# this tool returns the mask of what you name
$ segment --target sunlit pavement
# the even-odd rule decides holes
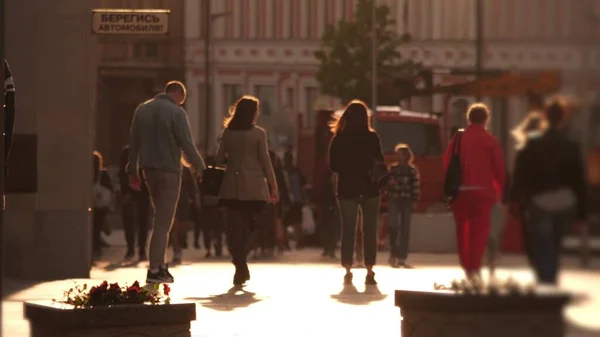
[[[239,336],[400,336],[400,318],[398,308],[394,307],[393,291],[397,289],[431,289],[434,282],[443,283],[461,276],[454,255],[413,254],[410,259],[415,269],[392,269],[386,266],[387,253],[380,253],[378,260],[381,264],[375,271],[379,287],[364,289],[365,269],[359,269],[354,272],[356,292],[348,290],[342,292],[343,271],[335,261],[322,261],[319,250],[310,249],[288,253],[274,262],[255,262],[251,264],[252,279],[242,291],[230,293],[233,269],[226,259],[206,260],[199,251],[188,250],[188,263],[171,269],[177,281],[172,288],[172,298],[176,301],[191,301],[197,303],[197,320],[192,323],[192,336],[228,337]],[[579,270],[575,259],[567,259],[562,277],[563,287],[580,295],[576,303],[570,306],[566,313],[570,323],[568,337],[600,336],[600,263],[594,260],[591,270]],[[3,336],[15,337],[28,336],[28,326],[22,315],[22,301],[59,298],[63,291],[69,289],[76,279],[38,284],[10,295],[3,304]],[[136,280],[144,280],[146,265],[122,266],[118,263],[100,262],[92,271],[92,281],[77,280],[80,285],[85,282],[98,283],[105,279],[111,282],[130,283]],[[502,261],[506,268],[499,270],[499,276],[504,279],[510,275],[522,281],[531,280],[531,273],[526,269],[523,257],[505,256]],[[113,248],[107,258],[117,262],[122,255],[122,250]]]

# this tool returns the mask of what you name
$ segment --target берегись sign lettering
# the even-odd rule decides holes
[[[168,31],[168,10],[119,10],[99,9],[93,11],[93,31],[97,34],[166,34]]]

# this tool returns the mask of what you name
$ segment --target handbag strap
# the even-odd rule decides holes
[[[461,142],[462,138],[463,131],[461,131],[459,130],[456,135],[456,141],[454,142],[453,149],[453,154],[457,156],[458,157],[460,157]]]

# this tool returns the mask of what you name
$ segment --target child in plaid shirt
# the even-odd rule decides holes
[[[395,148],[397,159],[396,163],[390,168],[390,178],[386,187],[388,199],[389,233],[391,251],[389,263],[393,267],[400,267],[411,268],[406,263],[408,252],[408,248],[410,228],[412,212],[414,203],[419,201],[420,193],[420,188],[419,173],[417,168],[413,163],[414,157],[409,145],[405,144],[398,144]]]

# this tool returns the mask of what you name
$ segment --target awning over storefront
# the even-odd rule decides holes
[[[404,94],[401,99],[416,96],[428,96],[436,94],[448,94],[464,96],[480,96],[502,98],[500,97],[518,96],[522,96],[534,94],[539,95],[549,94],[558,91],[560,87],[560,75],[555,71],[543,71],[533,73],[517,72],[515,73],[509,72],[499,75],[489,76],[476,80],[444,86],[435,87],[431,89],[417,90]]]

